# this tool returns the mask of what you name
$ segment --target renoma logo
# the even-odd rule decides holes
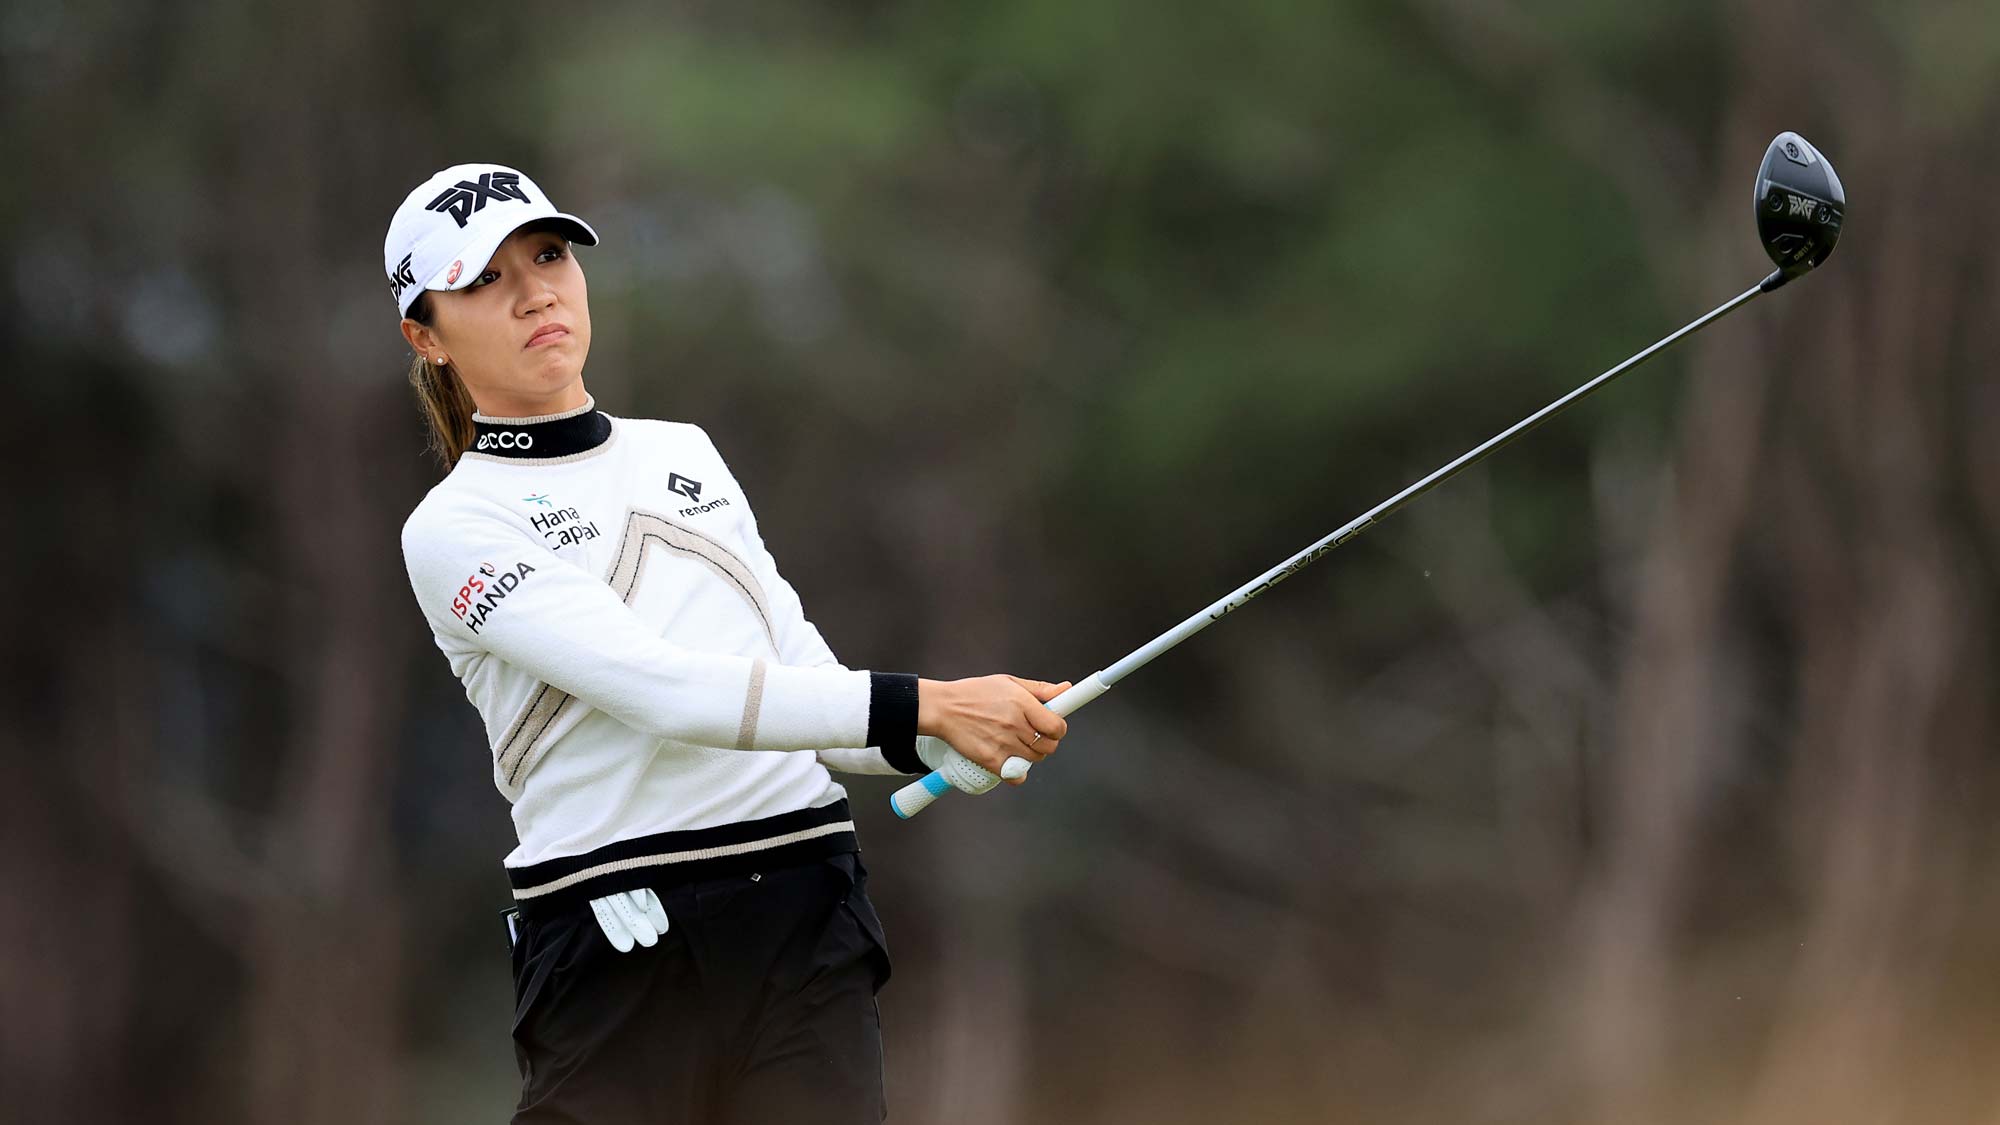
[[[449,214],[461,229],[465,227],[472,214],[483,209],[488,200],[503,202],[511,199],[522,202],[532,202],[519,184],[519,174],[510,172],[481,173],[477,181],[462,180],[442,193],[426,205],[426,210]]]
[[[533,435],[525,431],[501,431],[480,434],[475,445],[476,450],[503,449],[524,451],[533,448]]]
[[[402,293],[405,289],[415,283],[412,267],[412,255],[406,255],[389,275],[393,296],[399,300]]]
[[[696,516],[730,504],[729,498],[720,497],[705,503],[701,502],[701,492],[703,487],[701,483],[676,473],[670,473],[667,488],[671,492],[695,502],[691,506],[679,509],[679,514],[684,517]]]

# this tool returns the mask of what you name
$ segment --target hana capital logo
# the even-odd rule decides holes
[[[558,550],[566,546],[598,539],[601,533],[596,523],[582,516],[576,506],[556,506],[546,493],[536,492],[521,498],[521,502],[547,511],[537,511],[530,515],[529,521],[533,528],[543,536],[552,550]]]

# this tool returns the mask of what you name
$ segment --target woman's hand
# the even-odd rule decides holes
[[[918,733],[940,738],[965,757],[998,776],[1007,757],[1021,757],[1036,763],[1055,751],[1067,728],[1066,720],[1042,705],[1070,687],[1068,682],[1055,684],[1003,675],[947,681],[919,680]],[[1024,779],[1014,779],[1010,784],[1020,785]]]

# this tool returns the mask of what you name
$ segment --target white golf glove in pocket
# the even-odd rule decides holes
[[[629,951],[636,945],[652,947],[669,928],[669,919],[655,892],[648,887],[639,890],[618,893],[592,900],[590,905],[603,932],[612,945],[621,953]]]

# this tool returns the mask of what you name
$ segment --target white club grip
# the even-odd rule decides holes
[[[953,749],[947,751],[937,772],[942,775],[951,787],[972,795],[982,795],[996,787],[1001,779]]]
[[[892,808],[899,817],[906,819],[925,808],[940,795],[952,788],[974,795],[985,794],[1000,784],[1000,778],[965,757],[954,749],[947,749],[939,767],[927,776],[900,789],[891,799]]]
[[[892,809],[899,818],[908,819],[925,809],[941,794],[951,788],[938,772],[934,771],[923,778],[906,785],[893,794],[890,801]]]
[[[973,795],[986,793],[998,785],[1001,779],[955,751],[950,749],[938,769],[919,780],[908,784],[891,796],[892,809],[900,819],[909,819],[927,807],[940,796],[954,788]],[[1099,673],[1093,673],[1090,677],[1066,690],[1047,704],[1048,709],[1065,717],[1108,690]],[[1003,765],[1002,776],[1009,781],[1025,776],[1032,765],[1026,758],[1010,757]]]

